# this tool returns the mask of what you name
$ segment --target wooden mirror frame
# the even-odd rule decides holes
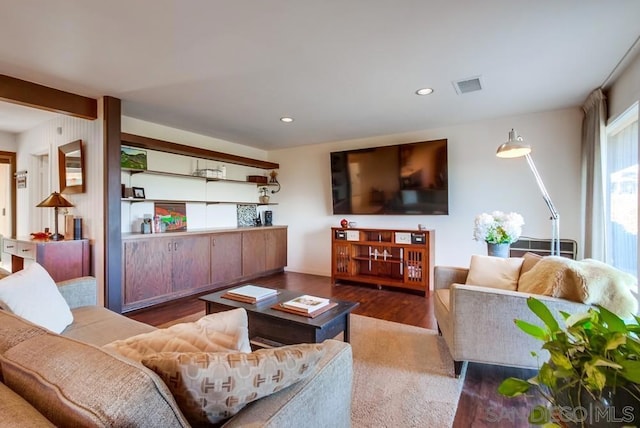
[[[85,169],[84,154],[82,140],[77,140],[58,147],[59,181],[60,193],[72,194],[73,193],[85,193]],[[68,159],[68,155],[77,151],[80,151],[79,163],[81,184],[67,185],[68,171],[69,166],[67,165]]]

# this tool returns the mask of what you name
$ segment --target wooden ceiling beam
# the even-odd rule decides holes
[[[12,77],[0,74],[0,100],[21,105],[91,120],[97,119],[97,100],[95,99],[71,93],[34,83]]]
[[[126,133],[121,133],[121,140],[123,145],[140,148],[170,153],[235,164],[265,169],[279,169],[279,163],[260,160],[229,154],[196,147],[183,145],[169,142],[163,140]]]

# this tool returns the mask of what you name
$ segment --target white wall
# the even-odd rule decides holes
[[[615,118],[626,111],[629,107],[640,99],[640,53],[626,68],[609,89],[608,94],[608,120],[615,119]]]
[[[548,211],[533,177],[524,159],[500,159],[495,156],[496,148],[507,140],[509,129],[514,128],[532,147],[532,156],[561,217],[561,238],[580,240],[580,146],[582,113],[579,107],[527,115],[510,117],[406,134],[338,142],[279,150],[269,152],[269,160],[280,163],[279,181],[282,185],[278,206],[273,208],[275,223],[289,225],[288,270],[330,276],[330,227],[339,225],[342,216],[332,215],[329,153],[333,151],[444,138],[448,139],[450,215],[446,216],[409,215],[405,216],[347,216],[348,220],[355,221],[362,227],[375,227],[417,229],[419,222],[436,231],[435,260],[438,265],[468,266],[471,254],[486,254],[485,244],[472,240],[473,220],[477,214],[494,210],[515,211],[523,215],[526,223],[523,232],[525,236],[549,239],[551,235],[551,224]]]
[[[17,151],[17,138],[16,134],[11,133],[3,131],[0,131],[0,151],[15,152]]]
[[[36,206],[42,199],[34,192],[37,167],[36,156],[49,155],[49,178],[50,188],[44,191],[48,194],[59,189],[58,164],[58,146],[80,139],[83,141],[86,173],[85,193],[79,194],[63,195],[75,206],[69,209],[69,214],[83,218],[83,237],[90,239],[92,251],[92,271],[98,280],[101,288],[104,275],[104,239],[103,194],[104,196],[103,161],[102,111],[99,107],[99,118],[93,121],[61,115],[32,129],[17,135],[17,170],[27,170],[27,189],[17,189],[17,237],[28,237],[31,232],[41,231],[45,227],[49,227],[52,232],[54,228],[54,211],[50,208],[37,208]],[[48,210],[47,224],[39,225],[38,210]],[[61,214],[59,224],[60,233],[64,233],[64,219]]]

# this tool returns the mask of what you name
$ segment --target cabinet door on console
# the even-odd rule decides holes
[[[169,250],[172,243],[172,239],[159,238],[157,239],[133,240],[124,242],[124,305],[129,304],[168,294],[172,291],[172,254]]]
[[[426,249],[407,249],[405,255],[405,262],[404,281],[409,287],[421,290],[426,290],[429,285],[428,279],[430,266],[429,266]]]
[[[242,277],[242,233],[219,233],[211,236],[211,280],[212,284],[219,284]]]
[[[342,242],[334,241],[332,250],[333,254],[332,261],[332,275],[335,276],[346,277],[351,275],[351,254],[350,256],[351,248],[351,244],[347,243],[346,241]]]
[[[254,231],[247,231],[242,233],[242,272],[243,276],[251,276],[266,271],[266,256],[265,258],[266,244],[264,231],[260,230],[256,230]]]
[[[210,261],[209,236],[193,236],[173,239],[171,247],[173,270],[173,291],[178,291],[193,290],[204,287],[210,283]]]
[[[265,229],[266,251],[266,270],[283,269],[287,264],[287,229]]]

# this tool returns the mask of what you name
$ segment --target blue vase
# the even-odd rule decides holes
[[[508,258],[509,254],[510,244],[497,244],[487,243],[488,256],[492,256],[497,257]]]

